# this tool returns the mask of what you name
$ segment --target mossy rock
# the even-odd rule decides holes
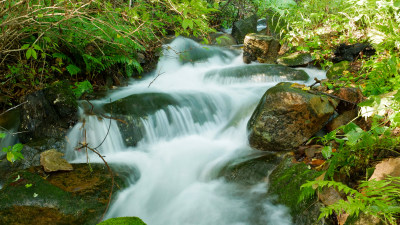
[[[295,224],[300,225],[309,225],[326,224],[326,221],[322,220],[318,221],[318,217],[320,212],[320,204],[318,204],[316,197],[300,202],[298,200],[301,193],[300,186],[308,181],[313,180],[321,174],[315,170],[311,170],[305,163],[292,163],[293,158],[290,156],[286,156],[272,173],[269,178],[270,184],[268,194],[277,197],[275,201],[276,204],[281,204],[285,205],[290,209],[290,213]]]
[[[350,63],[349,61],[341,61],[341,62],[333,64],[329,69],[326,74],[327,78],[330,79],[334,79],[342,75],[344,71],[349,70],[351,68]]]
[[[305,66],[312,62],[313,60],[311,54],[307,53],[300,53],[296,52],[287,56],[280,57],[277,61],[277,63],[285,66],[294,67]]]
[[[136,217],[121,217],[117,218],[112,218],[104,221],[98,224],[99,225],[146,225],[140,218]]]
[[[17,171],[9,176],[5,185],[0,191],[0,224],[29,224],[36,215],[40,213],[40,220],[35,220],[35,224],[96,224],[100,219],[106,208],[107,203],[111,186],[111,177],[104,165],[100,164],[91,164],[91,170],[87,164],[74,164],[74,171],[66,172],[44,173],[41,167],[33,167],[27,170]],[[115,180],[114,193],[126,185],[123,178],[129,174],[121,175],[115,172]]]

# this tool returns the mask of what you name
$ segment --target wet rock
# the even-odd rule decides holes
[[[291,67],[295,67],[306,66],[313,62],[313,58],[312,58],[311,54],[307,53],[301,53],[297,52],[286,56],[280,57],[277,61],[278,64]]]
[[[254,33],[257,32],[257,22],[258,20],[257,15],[254,15],[249,17],[238,21],[233,24],[232,31],[232,35],[236,40],[238,44],[243,43],[244,41],[245,36],[250,33]]]
[[[329,132],[330,132],[336,129],[341,126],[345,125],[351,121],[358,116],[358,111],[355,109],[347,111],[346,111],[342,113],[338,116],[330,121],[326,126],[326,130]]]
[[[330,79],[334,79],[342,76],[343,72],[351,69],[350,62],[348,61],[341,61],[341,62],[333,64],[328,70],[326,74],[327,78]]]
[[[62,139],[70,128],[76,123],[78,118],[77,114],[78,106],[74,95],[69,86],[68,81],[60,81],[48,88],[38,91],[27,96],[23,99],[28,103],[21,105],[20,125],[18,130],[19,132],[19,138],[22,143],[26,143],[30,141],[46,138],[53,138]]]
[[[195,41],[190,39],[184,38],[176,38],[170,45],[167,49],[164,50],[164,55],[170,57],[175,58],[179,58],[179,61],[183,64],[190,63],[207,62],[211,58],[218,58],[223,61],[227,61],[235,56],[239,53],[233,50],[227,51],[226,49],[222,49],[218,47],[212,46],[207,46],[201,45]]]
[[[146,225],[140,218],[136,217],[120,217],[116,218],[112,218],[104,221],[98,224],[99,225]]]
[[[257,156],[253,158],[248,158],[240,159],[234,162],[229,163],[226,167],[221,170],[220,175],[224,177],[227,181],[232,182],[248,185],[253,185],[262,182],[266,180],[268,176],[270,171],[279,163],[280,157],[275,154],[271,153],[266,154],[261,156]]]
[[[45,172],[65,171],[72,171],[73,169],[72,165],[68,163],[65,159],[61,158],[64,154],[54,149],[52,149],[41,153],[40,156],[40,163],[43,167]]]
[[[161,93],[147,93],[145,94],[136,94],[123,98],[111,103],[106,104],[104,108],[107,113],[111,114],[113,118],[117,119],[117,124],[120,130],[122,136],[126,145],[131,146],[136,146],[139,141],[143,138],[144,128],[143,121],[140,119],[152,114],[161,109],[165,108],[169,106],[178,106],[178,101],[177,101],[169,95]]]
[[[305,81],[309,79],[308,74],[302,70],[297,70],[287,67],[280,65],[258,64],[254,65],[249,65],[233,67],[215,70],[206,73],[205,79],[216,80],[222,83],[233,82],[235,81],[240,82],[243,80],[253,80],[257,82],[265,82],[274,80],[279,79],[291,81],[296,80],[301,80]]]
[[[280,44],[278,40],[271,36],[257,34],[253,33],[246,35],[244,42],[243,55],[243,61],[247,64],[257,60],[262,63],[275,63],[278,56],[278,52],[280,51]]]
[[[92,172],[87,164],[75,164],[75,171],[46,174],[38,167],[33,167],[28,170],[23,170],[13,173],[7,178],[7,182],[0,191],[0,200],[2,203],[0,206],[0,224],[31,224],[33,220],[37,225],[58,224],[96,224],[100,219],[106,207],[111,185],[111,177],[104,165],[98,164],[91,164]],[[123,179],[130,173],[126,170],[125,174],[115,173],[115,183],[114,192],[125,186]]]
[[[371,45],[367,43],[355,43],[357,44],[350,45],[344,44],[340,44],[336,49],[334,53],[335,57],[331,60],[334,62],[349,61],[353,61],[357,58],[363,56],[367,56],[367,57],[371,56],[375,54],[375,49],[373,49]]]
[[[296,149],[319,131],[328,121],[330,117],[334,112],[337,105],[336,101],[325,96],[309,93],[299,88],[295,88],[291,83],[282,82],[271,88],[265,93],[256,109],[250,119],[247,126],[249,135],[249,142],[251,146],[259,150],[272,151],[284,151]]]
[[[315,202],[318,200],[314,197],[304,201],[298,202],[301,193],[300,186],[306,182],[306,181],[313,180],[320,174],[314,170],[309,169],[307,165],[303,163],[293,163],[294,159],[290,156],[286,156],[272,172],[269,177],[269,186],[268,195],[275,196],[274,204],[284,204],[290,209],[290,213],[293,219],[294,224],[299,225],[304,225],[331,224],[325,219],[318,220],[320,209],[323,205]]]

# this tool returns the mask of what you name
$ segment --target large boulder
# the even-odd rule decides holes
[[[45,138],[51,138],[62,139],[70,128],[77,122],[78,118],[77,112],[78,110],[78,105],[75,97],[67,81],[61,81],[54,84],[50,87],[33,93],[25,97],[24,101],[27,102],[21,106],[20,123],[18,131],[19,131],[19,140],[24,143]]]
[[[313,225],[332,224],[324,219],[318,220],[320,209],[324,205],[317,202],[316,195],[312,198],[299,201],[301,194],[300,186],[307,181],[313,180],[320,174],[314,170],[308,168],[308,165],[301,163],[293,163],[294,159],[290,156],[286,156],[272,172],[269,177],[269,187],[268,194],[277,197],[273,199],[275,204],[283,204],[289,208],[294,224],[299,225]]]
[[[0,224],[30,224],[33,220],[37,225],[56,224],[96,224],[101,218],[106,208],[111,186],[111,177],[106,167],[101,164],[91,164],[90,167],[86,164],[74,164],[75,171],[46,174],[40,167],[32,167],[27,170],[22,170],[14,173],[9,176],[7,182],[0,191]],[[114,192],[118,191],[120,187],[126,187],[124,180],[129,176],[129,172],[124,169],[125,173],[114,173],[115,182]]]
[[[243,61],[246,63],[250,63],[257,60],[262,63],[275,63],[278,56],[278,52],[280,51],[280,44],[278,40],[271,36],[264,35],[253,33],[246,35],[244,42],[243,55]]]
[[[232,31],[232,35],[236,40],[238,44],[240,44],[244,42],[244,39],[247,34],[257,32],[257,22],[258,20],[257,15],[254,15],[247,18],[237,21],[233,24]]]
[[[265,82],[278,79],[290,81],[298,80],[305,81],[309,80],[309,75],[305,71],[301,70],[297,70],[284,66],[280,65],[260,64],[255,64],[253,65],[248,65],[232,67],[214,70],[206,73],[205,78],[207,80],[215,80],[224,83],[237,81],[238,82],[245,80],[254,80],[258,82]]]
[[[210,34],[211,41],[211,45],[213,45],[225,47],[229,46],[236,45],[236,41],[234,37],[232,35],[225,33],[219,32],[221,33],[214,33]]]
[[[334,113],[338,103],[333,99],[308,92],[296,87],[290,83],[282,82],[271,88],[265,93],[256,109],[250,119],[248,123],[249,141],[251,146],[259,150],[274,151],[283,151],[292,150],[300,146],[324,127],[333,113]]]

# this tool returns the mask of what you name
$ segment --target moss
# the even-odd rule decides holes
[[[300,186],[306,182],[306,181],[313,180],[320,174],[313,170],[309,169],[307,165],[303,163],[292,163],[292,157],[286,156],[274,171],[270,174],[270,186],[267,194],[277,196],[276,203],[286,205],[290,210],[290,212],[296,224],[318,224],[317,220],[319,213],[319,208],[315,209],[316,198],[298,203],[298,200],[301,193]]]
[[[140,218],[134,217],[121,217],[117,218],[112,218],[102,222],[97,225],[146,225]]]
[[[326,75],[328,79],[333,79],[342,75],[345,70],[349,70],[351,68],[350,63],[349,61],[343,61],[332,65],[330,69],[328,70]]]
[[[307,53],[293,53],[293,54],[279,58],[277,61],[280,64],[286,66],[302,66],[307,64],[311,62],[312,61],[312,57],[311,54]]]
[[[11,218],[18,217],[22,220],[28,220],[40,211],[46,212],[48,217],[58,221],[50,224],[94,224],[99,221],[106,207],[108,200],[111,183],[111,177],[104,165],[100,164],[91,164],[92,172],[89,168],[87,164],[74,164],[74,171],[68,172],[57,172],[46,174],[42,171],[41,167],[35,167],[14,173],[9,177],[5,186],[0,191],[0,215],[7,215],[7,218],[3,218],[3,221],[7,221]],[[124,186],[124,182],[120,174],[115,173],[115,182],[114,193]],[[17,211],[11,209],[19,205],[26,213],[22,214]],[[73,223],[68,223],[65,221],[76,221]],[[8,224],[3,222],[0,219],[0,224]]]

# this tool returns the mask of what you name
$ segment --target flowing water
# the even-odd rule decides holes
[[[271,204],[266,195],[268,183],[264,182],[249,186],[229,183],[219,176],[221,169],[234,159],[260,154],[248,146],[246,125],[260,98],[266,90],[285,78],[262,79],[266,76],[259,73],[247,78],[242,76],[239,80],[233,76],[219,76],[218,72],[211,78],[206,76],[207,72],[244,65],[240,53],[233,50],[202,46],[188,39],[178,38],[164,48],[164,52],[155,71],[144,79],[132,81],[130,85],[111,92],[103,99],[92,101],[96,109],[101,109],[105,104],[132,96],[149,97],[148,105],[152,104],[157,108],[135,114],[142,125],[141,133],[142,137],[135,146],[126,146],[116,121],[112,121],[108,133],[109,119],[98,120],[97,116],[85,114],[82,109],[81,117],[85,119],[86,136],[89,143],[96,146],[107,136],[99,150],[109,163],[124,165],[133,170],[129,187],[122,191],[111,206],[106,218],[126,216],[138,216],[150,225],[246,225],[265,224],[276,225],[291,224],[291,218],[285,206]],[[83,124],[79,123],[69,132],[70,145],[67,156],[70,161],[77,162],[86,161],[85,154],[72,149],[83,140]],[[325,76],[323,72],[311,69],[305,71],[311,76],[321,78]],[[161,96],[171,102],[153,104],[151,96]],[[93,154],[90,158],[92,162],[101,161]]]

